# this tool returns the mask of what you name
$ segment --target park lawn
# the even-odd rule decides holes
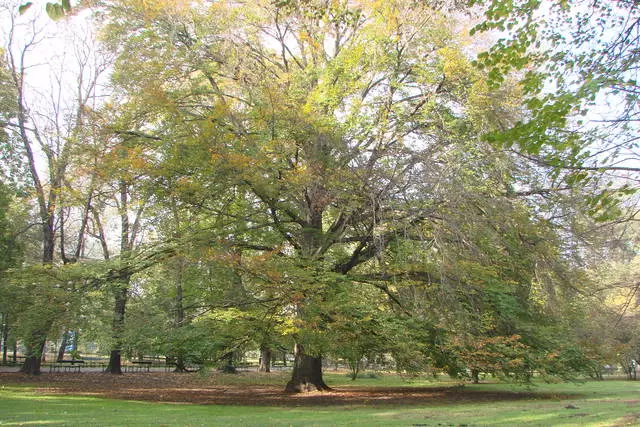
[[[540,384],[530,390],[507,384],[484,384],[463,386],[479,396],[455,401],[426,399],[424,404],[399,405],[371,404],[364,400],[358,404],[323,406],[286,406],[204,405],[115,400],[100,397],[47,394],[28,385],[0,385],[0,425],[90,425],[113,426],[185,426],[218,425],[251,426],[278,425],[455,425],[568,425],[604,426],[640,424],[640,382],[607,380],[599,382],[589,381],[581,383]],[[377,387],[397,383],[405,387],[432,387],[452,384],[419,379],[408,383],[395,377],[359,380],[353,383],[337,375],[327,375],[328,383],[343,388],[368,386]],[[530,393],[522,400],[482,400],[483,393]]]

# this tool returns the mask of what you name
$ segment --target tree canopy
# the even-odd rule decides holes
[[[621,0],[587,10],[580,2],[556,2],[548,9],[539,2],[474,2],[338,1],[175,2],[126,0],[94,3],[92,10],[100,20],[86,32],[100,37],[75,38],[74,93],[62,87],[71,72],[58,77],[58,97],[42,108],[29,89],[31,45],[7,41],[0,93],[7,147],[27,164],[42,256],[11,277],[14,289],[36,289],[20,296],[57,302],[20,319],[21,337],[37,358],[46,336],[80,328],[110,354],[109,372],[120,373],[121,355],[164,354],[181,370],[208,360],[229,369],[240,353],[259,348],[264,361],[274,351],[293,352],[296,358],[287,391],[328,388],[322,378],[322,358],[344,359],[356,378],[364,360],[391,360],[396,369],[407,371],[439,370],[478,381],[480,373],[525,382],[535,373],[565,378],[597,370],[605,357],[600,347],[584,345],[594,300],[589,297],[612,254],[632,239],[597,239],[598,227],[620,230],[612,221],[635,217],[630,197],[636,190],[633,57],[635,10]],[[48,5],[62,27],[77,19],[69,2]],[[623,102],[602,128],[593,117],[606,100]],[[585,30],[591,16],[623,16],[629,20],[599,23],[600,39]],[[35,9],[28,2],[11,10],[14,26],[34,17]],[[483,52],[480,32],[489,32],[492,46]],[[1,170],[15,177],[15,163],[6,162]]]

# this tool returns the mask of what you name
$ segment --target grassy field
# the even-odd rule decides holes
[[[214,405],[164,403],[117,400],[99,397],[55,394],[53,387],[49,390],[45,381],[38,384],[20,383],[3,384],[0,375],[0,425],[167,426],[200,426],[223,425],[246,426],[285,425],[357,425],[448,426],[509,425],[599,426],[640,425],[640,382],[606,380],[599,382],[539,384],[529,390],[506,384],[493,384],[465,385],[459,398],[426,398],[418,404],[384,404],[378,400],[374,403],[368,402],[366,396],[356,403],[340,405],[296,405],[290,403],[280,406]],[[341,375],[328,374],[327,381],[333,386],[347,391],[352,387],[456,387],[455,383],[420,379],[407,381],[395,376],[359,380],[353,383]],[[212,376],[211,382],[248,388],[255,379],[250,376]],[[281,380],[276,376],[266,382]],[[487,396],[503,396],[496,399]]]

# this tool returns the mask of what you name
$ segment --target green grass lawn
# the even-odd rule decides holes
[[[607,380],[599,382],[540,384],[530,390],[507,384],[466,385],[465,389],[481,392],[521,392],[532,391],[533,395],[524,400],[496,401],[427,401],[422,405],[370,405],[365,401],[357,405],[322,407],[288,407],[201,405],[122,401],[93,397],[38,394],[32,386],[0,385],[0,425],[75,425],[108,426],[200,426],[223,425],[246,426],[285,425],[401,425],[405,426],[516,425],[568,425],[604,426],[640,424],[640,382]],[[347,387],[352,386],[443,386],[451,383],[422,379],[407,382],[395,376],[358,380],[354,384],[342,376],[329,374],[326,381],[335,386]]]

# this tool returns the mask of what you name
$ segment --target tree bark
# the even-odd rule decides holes
[[[106,372],[113,374],[122,374],[121,361],[121,353],[123,342],[124,327],[126,304],[130,278],[126,277],[116,286],[115,297],[115,301],[112,326],[112,332],[113,346],[110,355],[109,363]]]
[[[69,340],[69,332],[65,331],[62,336],[61,344],[60,345],[58,350],[57,359],[58,362],[63,360],[64,358],[65,353]]]
[[[471,376],[473,384],[479,384],[480,380],[479,379],[479,370],[474,368],[475,369],[471,369]]]
[[[6,313],[2,313],[2,343],[1,341],[2,348],[2,363],[7,364],[8,341],[9,321],[9,315]]]
[[[322,375],[322,358],[306,355],[302,345],[296,343],[295,348],[295,358],[292,376],[291,380],[287,384],[285,388],[285,392],[290,393],[297,393],[313,391],[326,391],[331,390],[324,381]]]
[[[41,375],[41,369],[42,355],[43,355],[46,343],[46,337],[41,337],[39,344],[27,346],[27,353],[25,356],[25,360],[20,370],[23,373],[29,375]]]
[[[351,380],[354,381],[356,380],[360,371],[361,363],[361,359],[352,359],[348,361],[351,371]]]
[[[268,346],[264,345],[262,345],[260,349],[261,354],[260,358],[260,362],[259,371],[269,373],[270,371],[271,360],[272,354],[271,350]]]
[[[183,328],[185,320],[184,299],[184,293],[182,281],[183,281],[183,273],[184,263],[182,259],[178,259],[177,264],[176,291],[176,296],[175,301],[176,305],[175,310],[175,328],[178,329]],[[175,357],[175,368],[174,372],[186,372],[184,348],[180,348]],[[178,226],[177,214],[173,211],[176,218],[176,226]]]
[[[112,349],[110,353],[109,363],[107,367],[105,372],[118,375],[122,374],[121,355],[121,349]]]

